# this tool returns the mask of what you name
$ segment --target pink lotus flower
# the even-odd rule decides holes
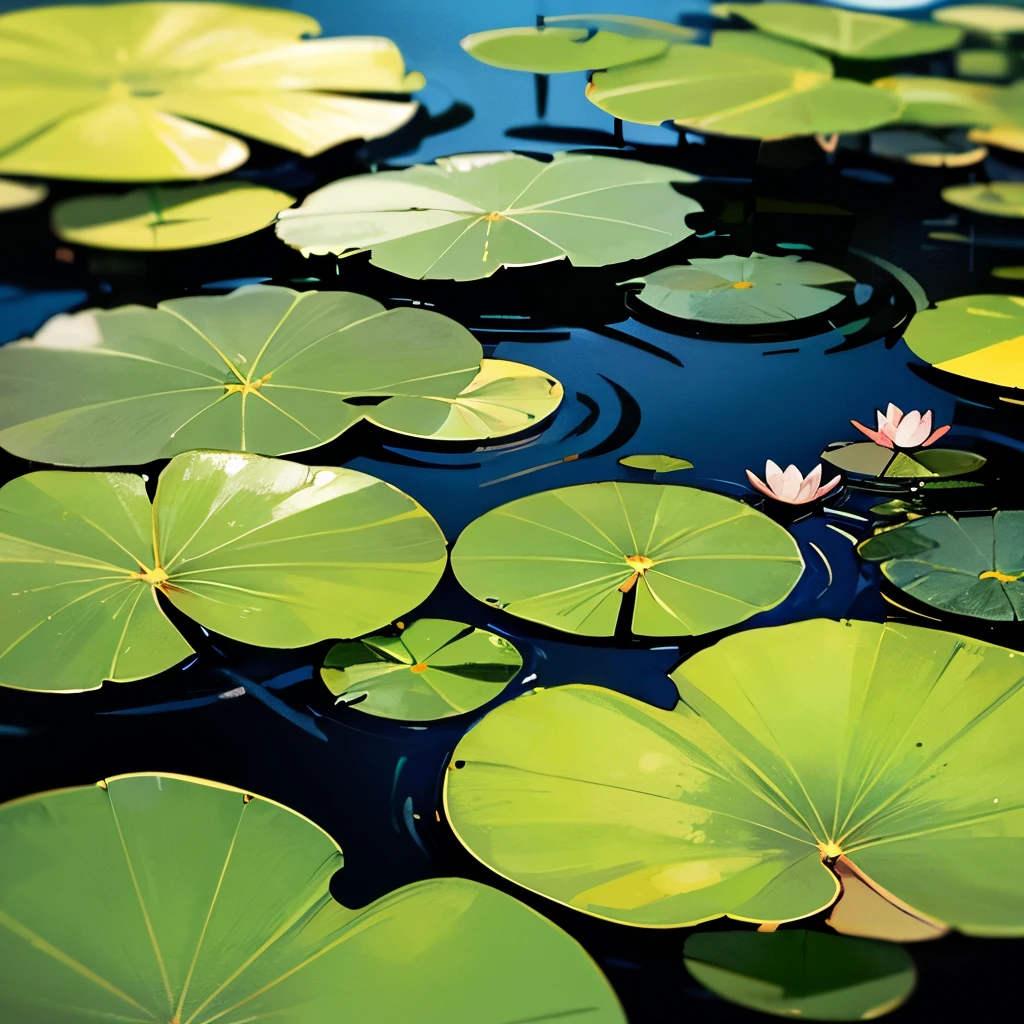
[[[770,497],[782,502],[795,505],[808,503],[821,497],[833,489],[839,482],[841,478],[838,474],[825,485],[821,485],[822,467],[820,462],[805,478],[795,465],[790,464],[784,472],[775,462],[767,460],[765,470],[766,483],[748,469],[746,473],[753,487]]]
[[[929,410],[923,414],[916,410],[905,414],[890,402],[885,415],[876,409],[878,429],[873,430],[852,419],[851,424],[879,445],[891,449],[895,448],[910,449],[929,446],[943,436],[952,428],[948,424],[932,431],[933,412]]]

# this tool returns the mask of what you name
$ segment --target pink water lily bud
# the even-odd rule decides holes
[[[929,446],[943,436],[951,429],[950,425],[945,425],[932,431],[933,414],[931,410],[924,413],[914,410],[905,414],[893,404],[889,403],[885,414],[877,410],[877,429],[873,430],[852,419],[851,424],[877,444],[891,449],[895,448],[910,449]]]
[[[752,486],[766,495],[779,501],[795,505],[808,503],[818,499],[832,490],[840,481],[841,477],[837,475],[825,484],[821,486],[822,467],[820,463],[805,477],[796,466],[791,464],[784,472],[773,460],[767,460],[765,468],[765,482],[748,469],[746,473]]]

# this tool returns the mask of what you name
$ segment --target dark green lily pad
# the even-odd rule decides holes
[[[471,711],[494,698],[522,667],[522,658],[511,642],[489,631],[449,620],[419,619],[395,636],[378,635],[335,645],[328,653],[320,673],[329,690],[343,703],[358,706],[358,710],[382,717],[410,721],[425,721],[445,718]]]
[[[891,449],[869,442],[853,442],[840,447],[827,449],[821,453],[821,458],[844,472],[858,476],[889,479],[933,479],[960,476],[980,469],[987,461],[984,457],[971,452],[948,449],[926,449],[909,452]]]

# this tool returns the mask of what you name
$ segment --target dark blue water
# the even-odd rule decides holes
[[[666,452],[688,458],[695,468],[665,479],[753,500],[743,470],[762,471],[766,458],[811,469],[828,443],[857,438],[849,419],[868,421],[890,401],[954,424],[942,445],[978,451],[989,459],[972,490],[931,492],[922,499],[943,510],[1015,507],[1014,485],[1024,468],[1024,427],[1019,409],[990,394],[951,387],[920,364],[899,337],[917,293],[862,254],[877,255],[909,272],[933,301],[963,293],[1013,291],[990,270],[1020,260],[1021,239],[1007,223],[961,214],[940,201],[940,187],[962,181],[1023,176],[1021,166],[993,156],[979,169],[943,171],[895,167],[853,150],[828,158],[810,143],[688,142],[669,129],[626,126],[624,154],[680,165],[706,176],[693,191],[707,211],[692,220],[700,235],[645,263],[593,272],[553,263],[459,286],[392,278],[360,260],[303,259],[266,233],[200,253],[143,257],[77,251],[73,263],[55,260],[44,207],[7,216],[0,225],[0,342],[23,336],[59,310],[220,292],[253,277],[293,286],[361,290],[394,305],[423,301],[470,326],[489,355],[536,365],[564,382],[566,400],[544,429],[490,446],[430,448],[364,425],[296,461],[356,468],[397,484],[431,511],[450,540],[485,510],[541,489],[598,480],[650,480],[650,474],[618,465],[625,454]],[[212,636],[170,611],[199,654],[188,663],[151,680],[71,696],[0,691],[0,800],[125,772],[155,770],[209,777],[276,799],[319,822],[345,849],[346,867],[335,879],[334,894],[349,906],[362,905],[407,882],[436,875],[463,874],[503,888],[542,911],[583,942],[609,975],[634,1022],[749,1020],[753,1015],[710,996],[686,975],[680,957],[687,930],[649,932],[601,922],[529,895],[491,875],[456,843],[439,812],[441,780],[453,747],[474,717],[409,727],[336,706],[317,676],[327,644],[298,651],[266,651]],[[348,146],[307,162],[258,146],[244,176],[302,194],[338,176],[388,162],[395,166],[457,152],[512,148],[535,153],[613,146],[612,121],[582,97],[582,75],[552,79],[546,118],[537,119],[532,77],[477,65],[457,47],[459,37],[484,28],[532,23],[541,10],[533,3],[447,3],[383,0],[374,4],[291,3],[321,20],[326,34],[388,34],[428,80],[424,113],[397,137],[366,147]],[[848,268],[863,287],[795,334],[688,336],[639,306],[615,283],[686,257],[794,251]],[[592,682],[668,707],[675,699],[666,671],[722,634],[687,639],[682,645],[619,636],[604,642],[576,641],[488,608],[462,592],[449,571],[431,598],[405,620],[429,614],[484,626],[508,636],[524,655],[524,668],[499,701],[534,685]],[[871,506],[899,494],[846,488],[792,526],[808,568],[786,603],[741,625],[746,628],[820,616],[906,617],[883,599],[876,571],[855,558],[854,543],[871,528]],[[952,937],[912,948],[922,980],[917,995],[891,1019],[987,1019],[1014,994],[1019,942]],[[958,621],[950,628],[1022,648],[1019,630]],[[629,12],[675,20],[698,5],[654,0]],[[0,482],[39,467],[3,456]],[[817,202],[842,207],[849,216],[814,214],[795,204]],[[560,4],[557,12],[617,10],[624,4]],[[930,239],[935,230],[973,235],[974,245]],[[135,468],[155,479],[161,465]],[[77,189],[54,183],[55,198]]]

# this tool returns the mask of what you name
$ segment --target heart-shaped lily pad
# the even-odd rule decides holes
[[[502,437],[535,427],[556,412],[565,394],[561,383],[535,367],[506,360],[483,358],[477,376],[455,397],[424,395],[415,397],[397,396],[366,410],[366,418],[380,426],[398,433],[441,441],[468,441]]]
[[[487,277],[503,266],[527,266],[566,258],[575,266],[600,266],[646,257],[694,234],[685,217],[702,209],[699,203],[673,190],[672,183],[693,183],[695,175],[665,166],[604,156],[560,153],[547,162],[508,152],[455,156],[401,170],[346,177],[314,192],[297,208],[281,212],[277,227],[278,237],[305,254],[341,254],[354,249],[370,249],[372,264],[409,278],[472,280]]]
[[[959,516],[940,514],[917,518],[877,534],[861,544],[857,550],[865,560],[880,563],[884,576],[904,592],[930,606],[947,612],[994,621],[1024,620],[1024,511],[1001,511],[993,515]]]
[[[321,675],[329,690],[339,698],[338,702],[357,706],[359,710],[382,717],[411,721],[438,720],[471,711],[494,698],[522,667],[522,658],[510,642],[492,632],[449,620],[421,619],[404,628],[398,636],[377,635],[333,646],[326,656]]]
[[[245,236],[273,223],[279,211],[293,204],[294,197],[276,190],[245,182],[226,181],[203,185],[152,187],[117,195],[87,195],[64,200],[52,208],[51,223],[55,234],[63,240],[99,248],[138,251],[162,251],[192,248],[215,244]]]
[[[853,870],[884,899],[924,917],[979,935],[1024,935],[1024,878],[1018,868],[1024,841],[1024,780],[1017,755],[1024,722],[1024,661],[1018,653],[933,629],[820,619],[733,634],[691,657],[672,673],[681,701],[669,712],[599,687],[573,684],[538,690],[497,707],[460,740],[444,785],[447,814],[461,842],[489,867],[523,887],[598,917],[649,927],[682,927],[725,915],[747,921],[772,923],[803,918],[829,907],[841,893],[836,866]]]
[[[901,101],[890,92],[850,80],[834,78],[830,60],[809,50],[752,32],[724,31],[714,33],[710,46],[674,45],[661,57],[594,73],[586,92],[589,99],[603,110],[624,120],[657,125],[669,120],[692,130],[764,139],[824,133],[866,131],[894,120],[900,113]]]
[[[748,505],[712,492],[672,485],[605,482],[559,488],[518,499],[486,513],[464,529],[452,553],[452,566],[461,585],[478,599],[535,623],[586,636],[613,636],[624,595],[635,590],[632,630],[644,636],[697,635],[732,625],[783,602],[804,570],[797,544],[787,531]]]
[[[897,480],[943,479],[964,475],[985,466],[987,460],[976,453],[951,449],[931,448],[909,452],[887,448],[870,442],[855,442],[824,450],[820,458],[846,473],[858,476]]]
[[[968,184],[945,187],[941,193],[943,200],[951,205],[974,212],[997,217],[1024,218],[1024,182],[1002,181],[979,184]]]
[[[1024,297],[991,294],[962,296],[938,302],[935,308],[918,313],[905,331],[904,339],[917,356],[939,369],[967,378],[1007,388],[1024,388]]]
[[[841,57],[868,60],[886,60],[954,49],[964,35],[959,27],[910,20],[872,13],[843,10],[832,7],[769,0],[761,3],[737,2],[715,3],[711,12],[720,17],[736,15],[765,33]]]
[[[44,199],[48,193],[47,186],[39,184],[32,184],[0,178],[0,212],[9,211],[31,207],[36,205]]]
[[[478,1024],[486,1020],[555,1020],[580,1015],[600,1024],[625,1024],[616,997],[594,963],[571,937],[530,909],[495,889],[463,879],[443,878],[412,883],[356,910],[341,905],[330,894],[331,877],[344,865],[340,847],[314,823],[280,804],[219,783],[173,775],[144,773],[36,795],[0,806],[0,922],[0,998],[8,1020],[26,1024],[90,1021],[209,1024],[272,1020],[281,1024],[336,1024],[340,1021]]]
[[[821,286],[836,283],[853,283],[854,279],[842,270],[821,263],[803,260],[797,255],[774,257],[756,253],[748,257],[733,255],[711,259],[691,258],[686,266],[671,266],[626,283],[643,283],[638,298],[647,305],[672,316],[706,322],[736,325],[778,323],[817,315],[841,302],[845,295]]]
[[[15,479],[0,489],[0,589],[7,595],[0,630],[0,684],[27,689],[75,691],[98,687],[103,680],[132,681],[168,669],[192,650],[161,610],[156,591],[207,629],[262,647],[298,647],[328,638],[357,636],[383,626],[421,602],[431,592],[446,566],[445,538],[431,516],[409,496],[381,480],[352,470],[300,465],[241,453],[193,452],[175,457],[161,474],[152,507],[142,477],[115,473],[36,472]]]
[[[700,933],[689,936],[684,947],[684,962],[688,971],[703,985],[725,999],[763,1013],[821,1021],[855,1021],[875,1019],[899,1007],[911,993],[917,980],[914,965],[907,953],[897,945],[795,929],[763,934],[747,931]]]
[[[375,411],[358,400],[405,396],[455,400],[480,372],[481,346],[465,327],[435,312],[407,307],[389,310],[368,297],[345,292],[299,292],[275,286],[250,285],[223,296],[194,296],[162,302],[155,308],[128,306],[55,317],[33,338],[0,348],[0,446],[28,460],[79,466],[142,464],[196,448],[216,448],[276,455],[310,449],[331,440]]]

